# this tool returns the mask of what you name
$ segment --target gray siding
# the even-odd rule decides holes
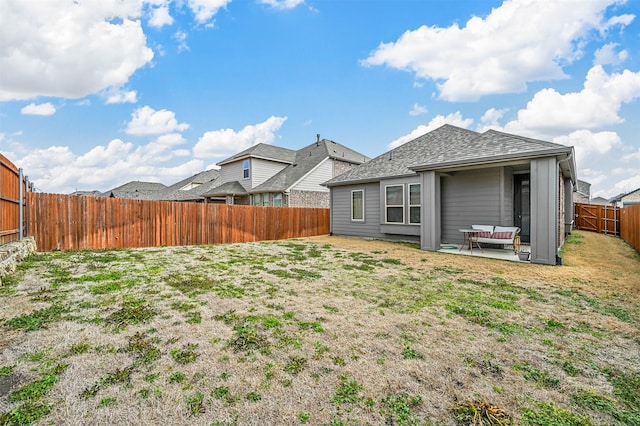
[[[241,161],[231,163],[222,165],[220,169],[220,175],[221,183],[225,183],[234,181],[238,181],[242,184],[243,180],[247,183],[247,187],[243,184],[244,188],[248,188],[249,179],[243,179],[243,174],[242,161]]]
[[[504,180],[502,176],[503,168],[490,168],[477,170],[456,172],[451,176],[441,176],[441,242],[447,244],[462,244],[463,236],[459,229],[468,228],[474,224],[509,225],[501,222],[505,207],[500,204],[504,202]]]
[[[331,188],[331,233],[338,235],[346,235],[375,238],[384,238],[384,234],[380,233],[380,186],[377,182],[368,184],[343,186]],[[364,214],[365,220],[362,222],[355,222],[351,220],[351,191],[364,189]]]
[[[531,165],[531,262],[536,263],[556,265],[558,217],[558,177],[556,159],[552,158],[532,160]]]
[[[250,173],[251,189],[263,183],[286,167],[288,164],[271,161],[255,158],[251,158],[251,166]],[[242,173],[242,167],[240,167],[240,173]],[[240,179],[242,178],[242,174],[240,174]]]
[[[504,226],[512,226],[514,223],[514,185],[513,172],[511,168],[506,167],[502,169],[502,177],[503,181],[502,190],[502,216],[499,225]]]

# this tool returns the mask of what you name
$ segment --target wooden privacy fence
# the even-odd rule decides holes
[[[39,251],[147,247],[228,243],[273,240],[329,234],[329,209],[317,208],[239,206],[231,205],[140,200],[34,193],[28,193],[27,223],[29,235],[35,236]]]
[[[621,237],[637,251],[640,252],[640,205],[634,205],[621,209],[621,220],[620,233]]]
[[[585,230],[602,233],[616,235],[620,235],[620,208],[611,206],[592,204],[575,203],[575,225],[577,229]]]
[[[17,240],[22,239],[24,227],[24,199],[27,190],[32,190],[31,186],[26,177],[22,175],[22,170],[17,167],[9,160],[4,155],[0,154],[0,245]]]
[[[575,220],[576,228],[579,229],[620,236],[637,251],[640,251],[640,205],[636,205],[623,208],[592,204],[575,203]]]

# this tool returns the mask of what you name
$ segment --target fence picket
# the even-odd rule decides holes
[[[30,192],[27,198],[27,225],[28,235],[35,236],[40,251],[79,249],[95,249],[186,245],[197,244],[210,244],[272,240],[325,234],[329,233],[329,209],[318,208],[263,207],[121,199],[37,193]]]

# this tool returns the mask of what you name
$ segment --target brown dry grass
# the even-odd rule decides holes
[[[51,407],[41,424],[226,424],[230,425],[455,424],[455,407],[478,400],[517,423],[526,423],[530,412],[540,416],[539,404],[548,403],[597,422],[616,423],[611,413],[575,402],[583,390],[616,403],[622,413],[634,413],[611,380],[611,372],[640,381],[640,257],[617,238],[579,232],[576,242],[566,245],[562,267],[532,265],[425,252],[397,243],[328,236],[282,242],[95,252],[53,253],[26,263],[0,295],[0,368],[14,366],[0,399],[0,413],[18,410],[26,401],[9,401],[16,389],[40,378],[55,364],[68,364],[48,393],[34,401]],[[69,312],[30,332],[16,326],[15,319],[57,304],[69,308]],[[126,323],[118,331],[107,321],[127,306],[148,306],[157,314],[144,323]],[[160,351],[158,357],[143,363],[130,348],[135,333]],[[106,376],[131,367],[131,380],[104,385]],[[190,346],[198,353],[195,361],[183,365],[173,354]],[[94,397],[82,397],[84,391],[102,382]],[[171,381],[177,372],[185,374],[182,382]],[[188,321],[196,311],[202,322]]]

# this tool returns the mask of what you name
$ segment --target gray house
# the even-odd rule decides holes
[[[208,202],[265,206],[316,207],[329,207],[329,189],[322,183],[368,160],[369,158],[334,141],[322,139],[318,136],[317,141],[297,151],[266,144],[258,144],[218,163],[220,167],[220,184],[203,195]]]
[[[449,125],[445,125],[385,153],[326,182],[331,194],[331,234],[375,238],[419,241],[423,250],[438,251],[442,244],[462,244],[463,236],[460,230],[475,224],[484,224],[521,227],[521,240],[531,244],[531,262],[556,265],[558,252],[573,224],[573,192],[576,185],[576,171],[573,148],[561,145],[491,130],[481,133]]]

